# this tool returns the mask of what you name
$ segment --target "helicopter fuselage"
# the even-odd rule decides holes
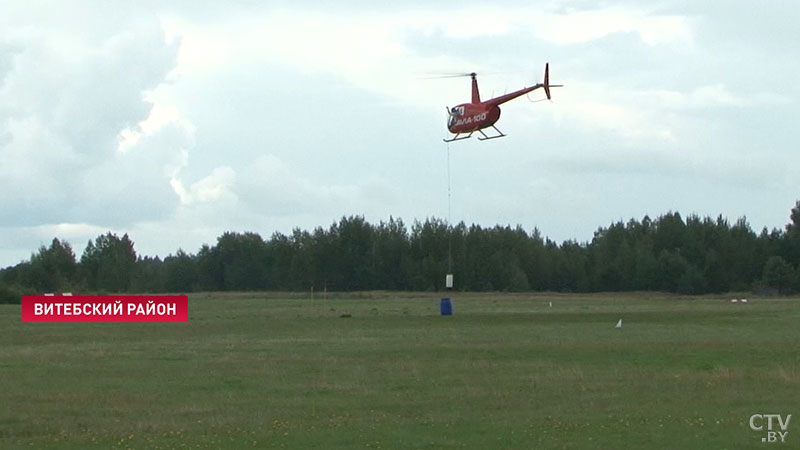
[[[461,133],[468,133],[492,126],[497,122],[500,117],[501,111],[499,107],[494,105],[466,103],[453,107],[450,111],[450,116],[448,122],[448,130],[452,133],[456,134]]]

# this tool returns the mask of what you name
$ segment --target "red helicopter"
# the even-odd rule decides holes
[[[563,85],[549,85],[549,63],[546,63],[543,82],[485,101],[481,101],[476,77],[476,73],[461,74],[456,76],[470,76],[472,80],[472,101],[447,109],[449,116],[447,127],[449,131],[456,135],[451,139],[443,139],[446,143],[470,138],[477,130],[483,137],[478,137],[479,141],[498,138],[506,136],[494,125],[500,117],[500,110],[499,105],[506,102],[540,88],[544,89],[547,99],[551,100],[550,87],[563,87]],[[482,129],[492,127],[498,134],[489,137]]]

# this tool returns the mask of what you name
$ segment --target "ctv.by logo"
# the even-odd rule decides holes
[[[788,434],[788,428],[792,415],[788,414],[784,420],[780,414],[755,414],[750,417],[749,423],[752,430],[757,431],[763,431],[765,423],[766,421],[766,437],[762,437],[761,441],[767,443],[774,443],[779,442],[784,443],[785,439]],[[777,425],[780,431],[773,431],[773,425]]]

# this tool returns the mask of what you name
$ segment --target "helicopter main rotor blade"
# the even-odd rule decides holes
[[[473,76],[478,74],[473,72],[471,73],[457,73],[445,74],[435,75],[420,77],[420,79],[442,79],[453,78],[468,77]]]

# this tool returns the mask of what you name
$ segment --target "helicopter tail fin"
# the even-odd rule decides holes
[[[548,100],[551,100],[551,95],[550,88],[553,87],[563,87],[563,85],[550,85],[549,82],[549,63],[546,63],[544,75],[544,80],[542,86],[544,89],[546,96]]]
[[[544,81],[543,86],[548,100],[551,100],[551,96],[549,82],[549,63],[546,63],[544,77]]]

